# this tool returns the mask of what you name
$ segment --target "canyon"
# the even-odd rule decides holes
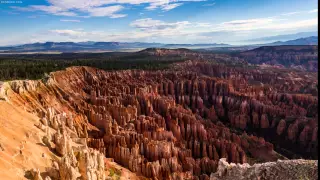
[[[215,61],[205,60],[207,56],[184,50],[152,50],[144,52],[155,56],[178,53],[191,59],[186,61],[174,63],[168,69],[158,70],[128,70],[108,71],[86,66],[75,66],[51,73],[41,80],[18,80],[3,82],[0,86],[0,136],[0,160],[5,166],[1,167],[0,175],[9,179],[28,177],[32,179],[106,179],[110,178],[129,179],[197,179],[201,180],[214,179],[234,179],[241,174],[242,179],[267,179],[273,177],[294,179],[300,177],[318,180],[317,170],[318,148],[318,81],[316,72],[301,71],[284,68],[276,68],[265,66],[250,66],[244,61],[239,60],[240,64],[227,64],[216,59],[228,59],[221,55],[214,55]],[[20,170],[18,174],[13,174],[14,168],[8,171],[1,171],[7,167],[4,162]],[[264,174],[262,172],[275,172],[277,175]],[[254,168],[259,169],[256,174],[252,172]],[[238,58],[226,56],[233,61]]]

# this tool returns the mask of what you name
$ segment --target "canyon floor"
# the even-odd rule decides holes
[[[51,73],[47,77],[37,80],[17,80],[2,82],[0,88],[0,179],[89,179],[200,179],[318,179],[318,135],[318,104],[317,73],[265,66],[233,65],[203,60],[188,60],[171,64],[168,69],[158,70],[130,70],[108,71],[85,66],[75,66]],[[194,58],[197,54],[184,55]]]

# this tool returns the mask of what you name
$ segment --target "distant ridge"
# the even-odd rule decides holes
[[[243,53],[258,52],[262,52],[262,51],[266,52],[270,52],[277,51],[277,52],[284,51],[305,51],[316,52],[318,50],[318,46],[316,45],[308,45],[310,46],[302,45],[281,45],[277,46],[263,46],[250,50],[242,52],[243,55]]]
[[[270,41],[268,42],[277,41],[287,41],[297,39],[309,37],[314,36],[318,36],[318,32],[317,31],[313,31],[311,32],[301,32],[293,34],[288,34],[272,36],[262,37],[260,38],[250,39],[246,41],[251,42],[257,42]]]
[[[155,43],[133,42],[97,42],[89,41],[87,42],[54,42],[36,43],[13,46],[0,47],[0,51],[5,52],[26,52],[49,51],[71,52],[86,51],[99,51],[108,50],[115,51],[113,50],[134,49],[157,48],[181,48],[204,47],[213,47],[228,46],[228,44],[215,44],[217,43],[209,44],[169,44]]]
[[[170,52],[168,51],[175,52],[173,51],[178,52],[193,52],[192,50],[185,48],[170,49],[166,48],[147,48],[138,52],[143,53],[148,53],[163,52],[167,51]]]
[[[134,42],[96,42],[92,41],[82,42],[54,42],[36,43],[13,46],[0,47],[0,53],[13,53],[36,52],[60,52],[64,53],[77,52],[90,52],[113,51],[138,51],[143,49],[152,48],[182,49],[181,48],[196,50],[194,49],[220,49],[223,51],[229,51],[245,49],[252,49],[257,47],[266,46],[292,45],[318,45],[318,36],[309,36],[311,37],[301,38],[297,39],[288,41],[279,41],[271,43],[265,44],[256,44],[241,46],[235,46],[227,44],[221,43],[212,43],[204,44],[206,43],[192,44],[170,44],[156,43]]]
[[[318,45],[318,36],[310,36],[310,37],[295,39],[296,40],[292,40],[281,42],[283,41],[278,41],[273,43],[267,44],[270,45]]]
[[[219,43],[221,44],[217,43],[214,43],[210,44],[167,44],[163,47],[169,48],[174,47],[184,47],[189,48],[202,46],[200,47],[217,47],[230,46],[229,44]]]

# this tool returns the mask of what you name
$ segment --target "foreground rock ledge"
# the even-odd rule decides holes
[[[314,180],[318,179],[318,172],[317,168],[318,160],[305,160],[301,159],[295,160],[279,160],[276,162],[270,162],[258,164],[250,165],[246,163],[244,164],[240,164],[228,163],[225,158],[221,158],[219,162],[218,169],[216,173],[212,173],[209,180],[236,180],[234,179],[241,180],[268,180],[266,179],[274,180],[278,180],[276,179],[283,180],[283,179],[290,180],[298,180],[303,179]]]

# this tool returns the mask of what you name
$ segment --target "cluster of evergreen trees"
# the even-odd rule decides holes
[[[49,73],[55,71],[64,69],[71,66],[89,66],[107,70],[139,69],[150,70],[155,70],[168,68],[169,65],[176,62],[185,60],[184,58],[177,56],[154,56],[148,55],[144,53],[114,53],[73,53],[51,54],[15,55],[0,55],[0,81],[20,79],[39,79],[43,77],[45,73]]]

